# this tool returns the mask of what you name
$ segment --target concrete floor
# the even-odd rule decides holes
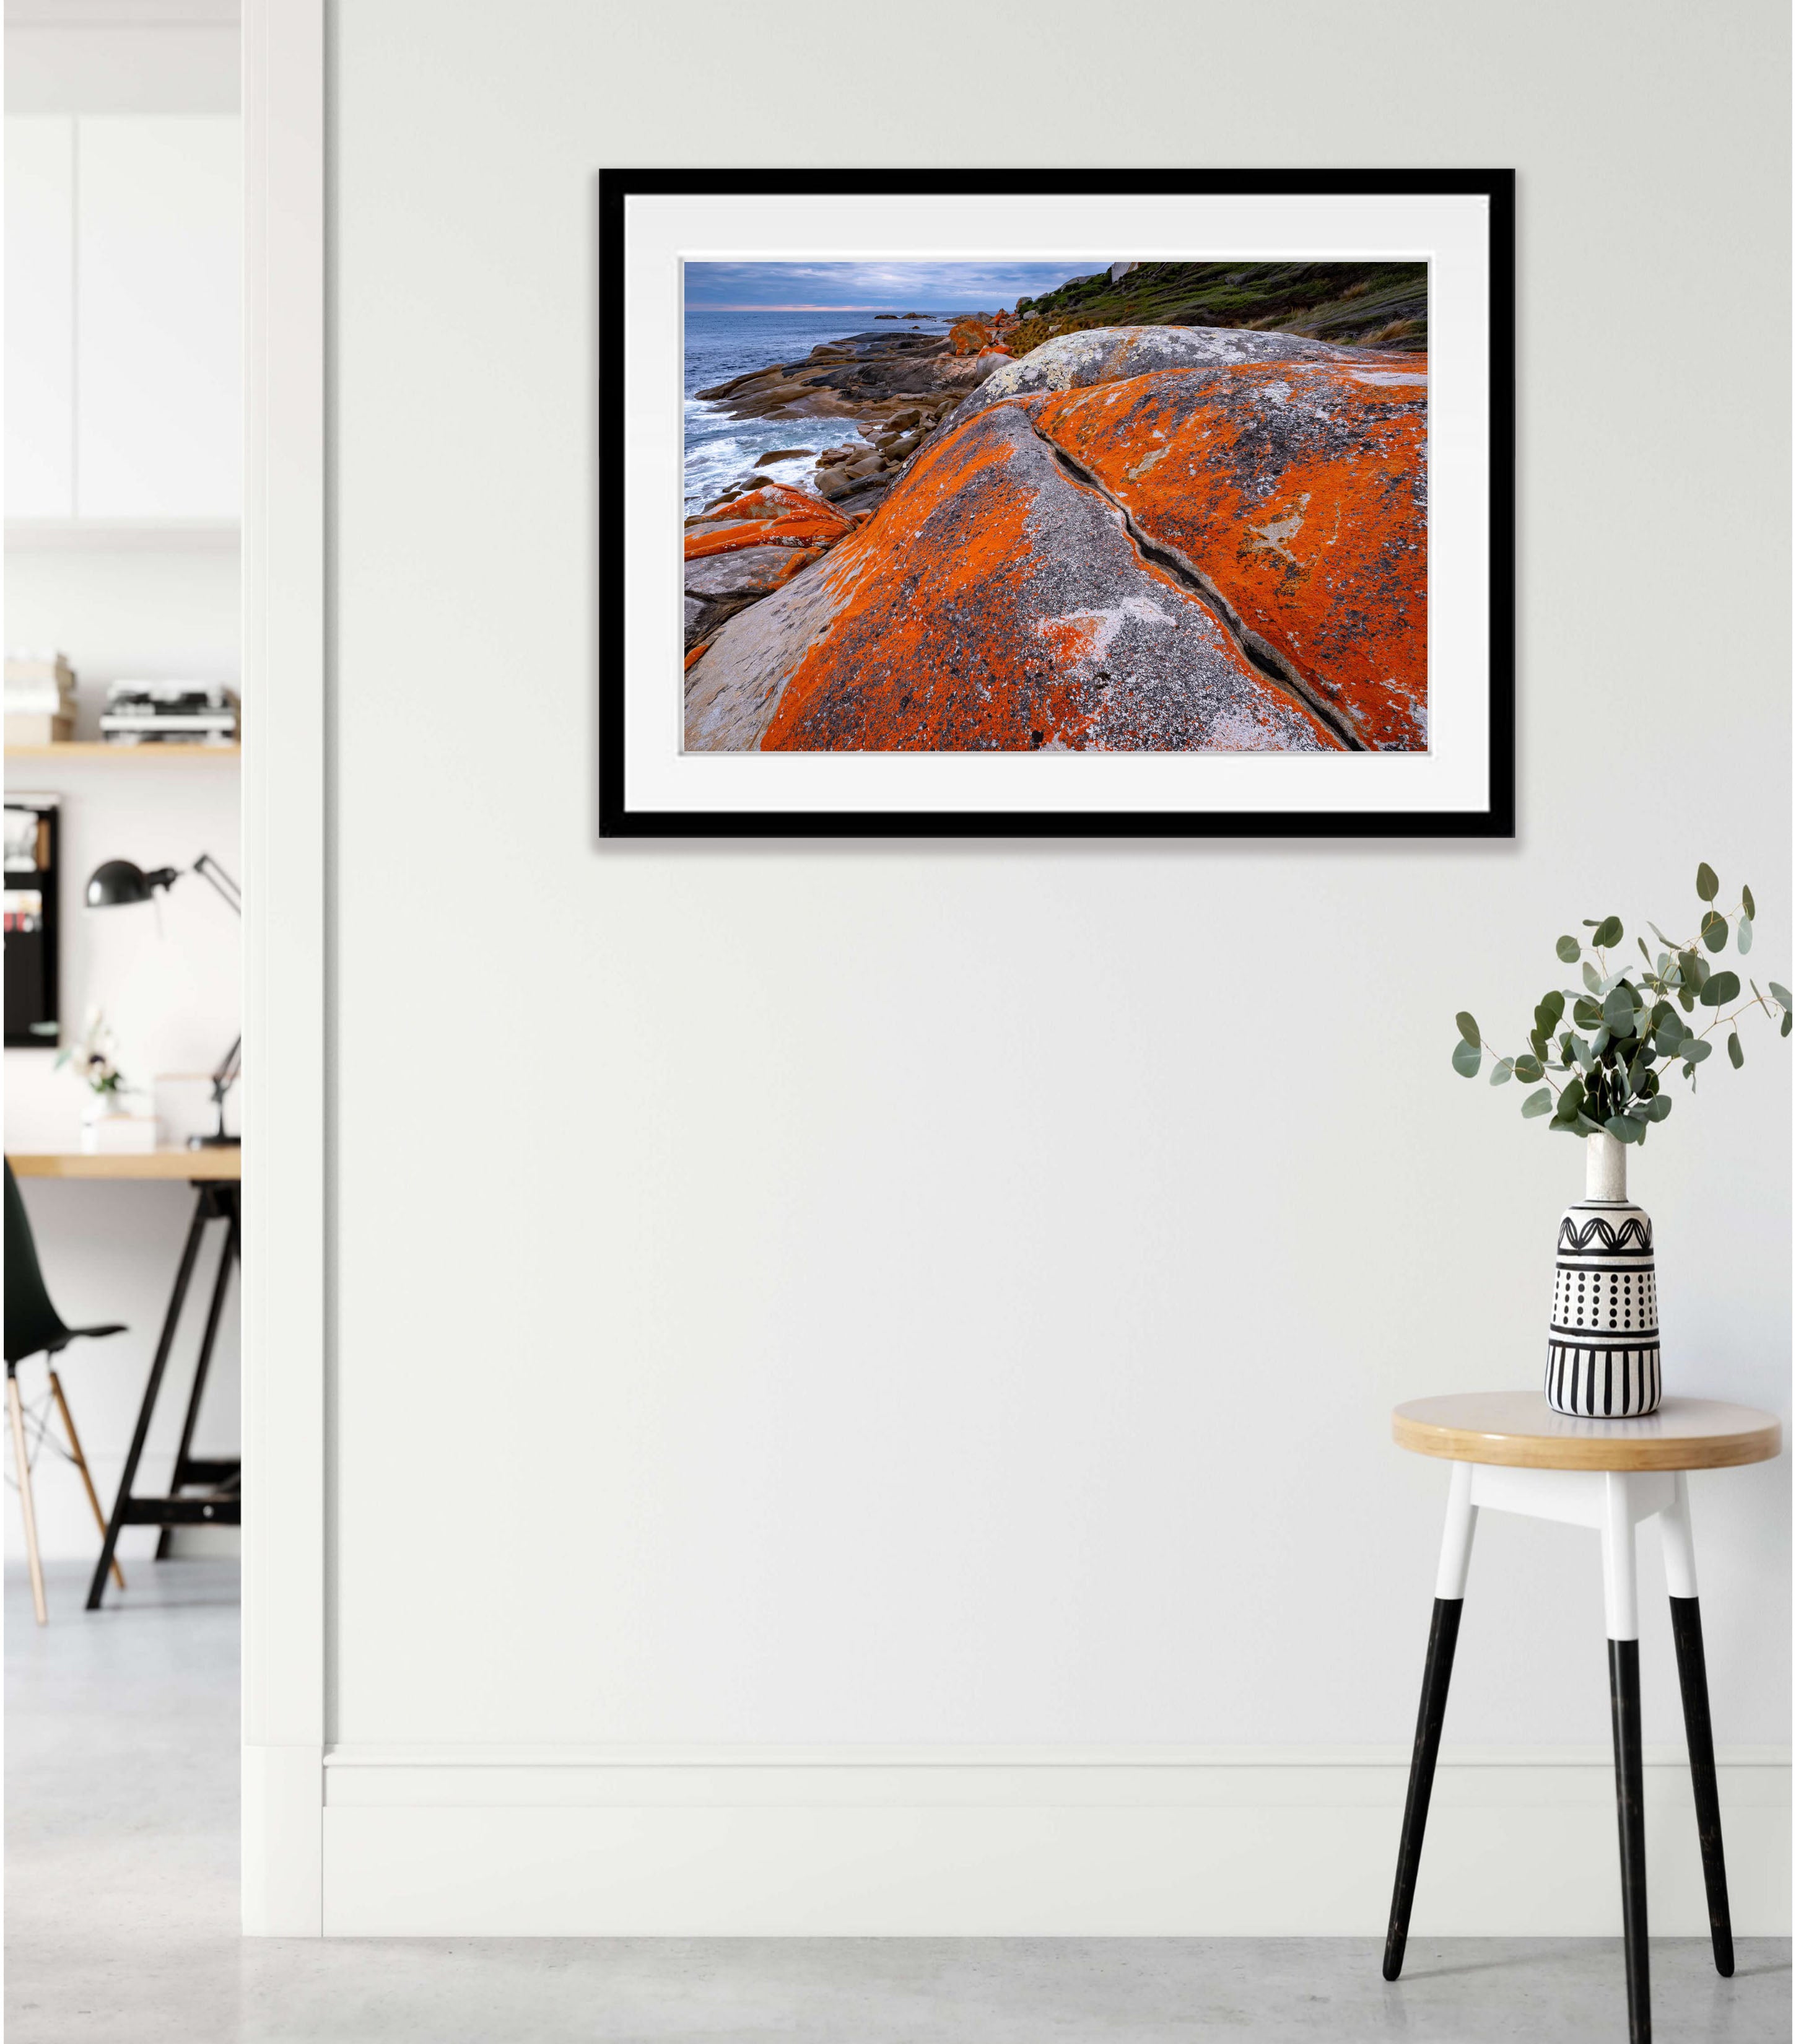
[[[19,2044],[625,2044],[704,2039],[704,2044],[1162,2044],[1210,2035],[1345,2044],[1393,2038],[1422,2044],[1588,2044],[1626,2037],[1619,1947],[1614,1941],[1412,1940],[1403,1982],[1383,1983],[1376,1944],[1362,1940],[574,1940],[244,1941],[236,1935],[236,1573],[229,1562],[136,1564],[129,1595],[97,1619],[82,1613],[85,1570],[52,1571],[51,1627],[35,1628],[21,1573],[6,1581],[6,2038]],[[1679,2044],[1768,2044],[1791,2038],[1789,1942],[1745,1942],[1733,1981],[1717,1978],[1705,1943],[1656,1940],[1652,1950],[1657,2035]]]

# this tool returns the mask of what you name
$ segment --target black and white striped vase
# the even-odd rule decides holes
[[[1545,1382],[1547,1401],[1555,1411],[1578,1416],[1627,1418],[1648,1415],[1657,1409],[1661,1397],[1660,1339],[1652,1232],[1649,1217],[1626,1197],[1626,1147],[1607,1133],[1587,1137],[1586,1197],[1565,1211],[1560,1224]]]

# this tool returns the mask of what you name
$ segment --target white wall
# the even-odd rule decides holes
[[[756,13],[365,0],[336,18],[336,1270],[331,1734],[343,1756],[815,1750],[1402,1750],[1411,1727],[1445,1478],[1389,1444],[1393,1400],[1536,1379],[1554,1226],[1583,1158],[1449,1068],[1456,1009],[1518,1034],[1562,931],[1587,914],[1688,920],[1697,859],[1756,886],[1766,968],[1790,961],[1785,19],[1778,6],[1286,7],[1149,6],[1105,27],[1085,11],[847,10],[777,33]],[[634,162],[1186,164],[1512,163],[1521,171],[1520,832],[1513,844],[601,844],[594,840],[594,172]],[[1790,1049],[1763,1031],[1655,1137],[1635,1182],[1659,1229],[1668,1386],[1788,1410]],[[352,1810],[344,1773],[326,1815],[328,1927],[616,1927],[614,1900],[557,1904],[621,1849],[674,1899],[650,1927],[719,1927],[675,1850],[587,1826],[566,1782],[503,1847],[439,1784]],[[1614,1911],[1600,1594],[1595,1544],[1563,1529],[1490,1519],[1479,1535],[1449,1739],[1504,1750],[1595,1749],[1596,1788],[1555,1863],[1594,1866],[1586,1911]],[[1783,1746],[1790,1719],[1788,1463],[1694,1481],[1716,1726],[1724,1746]],[[1401,1770],[1326,1904],[1292,1870],[1286,1928],[1369,1929],[1381,1922]],[[1771,1814],[1737,1866],[1737,1922],[1782,1920],[1787,1812]],[[1648,1737],[1680,1737],[1657,1556],[1643,1546]],[[1503,1832],[1517,1885],[1551,1841],[1538,1812]],[[1278,1927],[1276,1873],[1255,1865],[1260,1927]],[[773,1926],[842,1927],[824,1900]],[[1701,1919],[1686,1887],[1654,1927]]]

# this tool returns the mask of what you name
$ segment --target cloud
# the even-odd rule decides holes
[[[1096,256],[1084,263],[967,262],[688,263],[685,267],[686,304],[694,307],[942,311],[988,310],[1013,304],[1019,296],[1038,296],[1076,275],[1090,275],[1108,259]]]

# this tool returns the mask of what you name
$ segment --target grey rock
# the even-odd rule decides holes
[[[1167,369],[1221,368],[1249,362],[1280,360],[1307,361],[1364,359],[1364,351],[1348,350],[1294,336],[1226,328],[1149,327],[1096,328],[1051,340],[1020,359],[996,363],[974,394],[961,402],[950,422],[953,428],[1006,398],[1086,386]]]
[[[758,750],[789,675],[809,645],[826,629],[842,601],[821,569],[801,574],[784,589],[725,623],[707,653],[685,675],[684,743],[687,751]]]
[[[781,546],[750,547],[688,563],[684,571],[686,596],[715,598],[738,594],[764,594],[774,587],[790,568],[794,550]]]

